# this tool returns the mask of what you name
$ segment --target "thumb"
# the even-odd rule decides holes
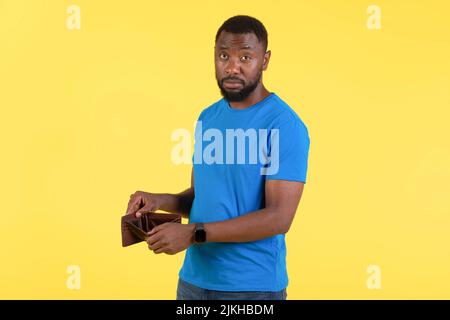
[[[153,206],[147,205],[143,207],[136,212],[136,217],[139,218],[140,218],[142,214],[147,213],[155,211],[154,210]]]
[[[149,236],[155,233],[161,229],[161,225],[156,225],[158,226],[155,226],[147,233]]]

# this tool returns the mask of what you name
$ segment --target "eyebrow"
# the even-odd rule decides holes
[[[248,45],[244,46],[243,46],[238,49],[253,49],[253,47]],[[227,49],[230,47],[223,45],[222,46],[221,44],[220,49]]]

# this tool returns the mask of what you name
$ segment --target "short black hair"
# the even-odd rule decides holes
[[[262,43],[264,51],[266,51],[268,46],[268,35],[266,29],[262,23],[257,19],[253,17],[246,15],[238,15],[230,18],[226,20],[218,30],[216,34],[215,42],[217,43],[217,41],[222,31],[237,34],[254,33],[258,39],[260,43]]]

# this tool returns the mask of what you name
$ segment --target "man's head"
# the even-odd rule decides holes
[[[268,41],[266,29],[260,21],[252,17],[243,15],[239,15],[230,18],[224,22],[217,32],[215,42],[215,68],[216,78],[223,97],[229,101],[242,101],[250,95],[260,83],[262,76],[262,71],[266,70],[270,57],[271,52],[267,51]]]

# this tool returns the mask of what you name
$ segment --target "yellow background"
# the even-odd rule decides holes
[[[448,124],[450,117],[450,4],[446,1],[185,1],[1,0],[0,5],[0,136],[1,148],[0,299],[174,299],[184,252],[173,256],[153,254],[144,244],[121,248],[120,217],[125,212],[129,195],[136,190],[155,192],[179,192],[189,186],[191,166],[171,163],[171,132],[180,127],[191,131],[200,111],[221,97],[214,76],[213,46],[215,33],[224,20],[236,14],[249,14],[261,20],[267,28],[272,57],[263,82],[296,110],[308,127],[311,140],[308,180],[294,223],[287,235],[288,299],[337,299],[450,298],[450,131]],[[81,266],[81,290],[69,290],[66,286],[68,265]],[[368,5],[376,4],[382,9],[381,30],[367,29]],[[81,30],[67,30],[68,6],[75,3],[81,10]],[[367,267],[373,263],[381,268],[381,289],[369,290]]]

